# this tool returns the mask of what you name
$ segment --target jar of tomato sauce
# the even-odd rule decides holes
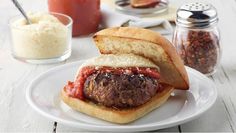
[[[100,6],[100,0],[48,0],[48,7],[50,12],[56,12],[65,14],[70,16],[73,20],[73,36],[86,35],[87,35],[96,31],[97,31],[100,21],[101,17]]]

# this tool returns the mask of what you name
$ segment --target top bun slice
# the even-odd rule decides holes
[[[160,81],[167,84],[171,85],[177,89],[181,89],[186,90],[189,88],[189,81],[186,70],[182,61],[180,57],[171,43],[166,39],[158,33],[150,30],[140,28],[132,27],[116,27],[114,28],[110,28],[102,30],[98,32],[94,35],[94,40],[101,54],[127,54],[132,53],[147,58],[157,65],[160,69],[160,73],[161,77]]]

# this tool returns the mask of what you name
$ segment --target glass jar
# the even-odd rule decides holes
[[[17,59],[26,62],[36,64],[43,64],[60,62],[65,60],[69,58],[71,54],[72,25],[73,21],[69,16],[58,13],[35,12],[31,13],[28,13],[28,16],[32,23],[33,24],[27,24],[26,20],[20,15],[17,16],[11,19],[9,23],[11,32],[11,39],[12,43],[11,44],[12,56]]]
[[[197,3],[186,4],[180,7],[177,12],[176,27],[173,37],[173,43],[178,53],[182,59],[185,65],[195,69],[206,75],[211,75],[215,72],[220,60],[221,55],[220,38],[220,34],[217,25],[218,19],[216,9],[212,5],[196,2]]]
[[[69,16],[73,19],[73,36],[89,35],[87,34],[89,34],[97,31],[101,20],[100,1],[101,0],[48,0],[48,8],[50,12],[56,12],[65,14]]]

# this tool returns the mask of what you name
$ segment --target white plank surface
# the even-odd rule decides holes
[[[26,102],[25,97],[25,87],[33,77],[43,71],[36,70],[39,68],[35,65],[31,65],[20,62],[13,59],[10,54],[10,49],[9,45],[10,45],[9,33],[7,23],[10,17],[15,15],[17,12],[13,6],[8,6],[11,1],[1,0],[0,8],[2,11],[0,14],[1,18],[0,23],[0,85],[1,83],[0,90],[0,132],[33,131],[31,132],[38,131],[52,131],[53,121],[50,121],[43,117],[39,115],[35,115],[35,113],[29,106]]]
[[[38,71],[37,66],[25,64],[12,59],[10,53],[8,49],[1,49],[0,60],[0,85],[1,83],[0,90],[0,117],[0,131],[51,131],[53,122],[46,119],[45,118],[35,114],[35,112],[30,108],[26,102],[25,97],[25,87],[33,77],[43,71]],[[8,44],[7,42],[4,44]]]
[[[0,17],[1,15],[0,24],[0,102],[0,132],[11,132],[15,131],[24,132],[28,131],[31,132],[53,132],[54,122],[43,117],[30,108],[26,102],[25,97],[25,88],[30,81],[36,76],[42,72],[58,65],[88,58],[97,55],[98,53],[91,39],[83,37],[73,39],[73,51],[70,59],[61,63],[50,65],[34,65],[23,63],[13,59],[10,54],[10,44],[9,33],[7,25],[8,19],[18,13],[10,0],[0,0],[0,10],[1,8]],[[207,112],[197,119],[183,125],[157,131],[160,132],[164,131],[171,132],[180,132],[178,131],[187,132],[232,132],[236,131],[236,58],[236,45],[234,44],[236,41],[236,32],[235,28],[236,18],[236,2],[233,0],[221,1],[223,0],[207,0],[217,8],[220,20],[219,27],[221,31],[223,52],[221,65],[217,73],[212,78],[216,85],[219,93],[219,96],[215,105]],[[47,10],[47,0],[19,0],[27,10]],[[82,131],[78,128],[73,128],[57,123],[57,132]],[[175,1],[170,1],[179,5],[187,1]],[[167,37],[171,40],[171,35]],[[90,44],[86,42],[90,40]]]
[[[236,96],[236,68],[235,70],[236,62],[235,58],[236,56],[236,47],[234,43],[236,39],[234,35],[236,35],[235,26],[236,19],[235,15],[236,9],[236,2],[233,0],[222,1],[220,0],[209,0],[217,9],[219,17],[219,28],[221,32],[221,45],[223,49],[223,53],[220,67],[217,73],[213,76],[213,80],[217,87],[219,94],[218,100],[213,108],[198,119],[193,121],[186,124],[181,125],[182,130],[187,132],[191,131],[210,132],[216,131],[221,132],[235,132],[236,126],[235,121],[236,123],[236,113],[235,109],[236,99],[235,94]]]

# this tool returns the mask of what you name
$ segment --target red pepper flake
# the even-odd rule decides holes
[[[201,72],[205,74],[208,74],[214,71],[215,67],[216,67],[219,56],[219,49],[220,49],[218,36],[212,32],[208,31],[195,31],[193,30],[186,33],[177,33],[175,36],[175,40],[173,40],[176,48],[184,63],[184,64]]]

